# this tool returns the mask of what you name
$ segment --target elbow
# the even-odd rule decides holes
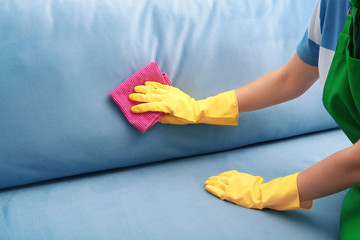
[[[350,147],[349,148],[349,157],[348,159],[350,160],[347,165],[347,171],[349,174],[348,176],[350,177],[352,184],[352,186],[360,184],[360,141],[358,141]]]
[[[281,83],[279,83],[283,85],[283,88],[286,93],[286,101],[288,101],[299,97],[305,93],[309,88],[311,86],[306,85],[302,82],[301,81],[298,76],[291,72],[284,65],[284,67],[280,69],[281,73]]]

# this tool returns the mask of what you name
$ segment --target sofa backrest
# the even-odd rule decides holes
[[[321,104],[321,90],[318,84],[297,100],[262,110],[241,114],[239,118],[239,126],[186,125],[181,126],[157,124],[144,134],[129,124],[109,95],[112,90],[136,71],[151,62],[156,61],[162,72],[167,73],[173,84],[197,100],[239,87],[285,64],[295,52],[296,46],[305,31],[310,19],[315,1],[291,0],[287,1],[267,0],[151,0],[113,0],[67,1],[53,0],[22,1],[2,0],[0,6],[0,188],[32,183],[44,180],[206,153],[214,152],[336,127]]]

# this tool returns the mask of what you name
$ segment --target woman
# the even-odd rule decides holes
[[[205,183],[205,188],[211,193],[221,198],[245,207],[258,209],[269,208],[277,210],[311,209],[312,200],[338,192],[351,187],[344,201],[341,217],[341,235],[343,239],[360,239],[360,188],[355,185],[360,184],[360,103],[360,65],[359,27],[360,15],[357,10],[360,6],[360,0],[351,0],[352,11],[349,11],[350,5],[349,0],[318,0],[309,27],[297,48],[297,52],[286,65],[240,88],[204,100],[196,101],[178,89],[153,82],[148,82],[143,86],[134,87],[136,93],[129,95],[130,100],[146,102],[133,107],[132,111],[137,113],[153,111],[169,113],[160,122],[175,124],[202,123],[226,125],[237,125],[238,113],[256,110],[284,102],[295,98],[301,95],[311,87],[319,77],[323,87],[323,100],[326,108],[353,143],[351,147],[342,150],[330,156],[304,171],[265,183],[262,178],[235,171],[226,172],[208,179]]]

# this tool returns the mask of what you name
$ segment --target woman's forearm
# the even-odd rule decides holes
[[[236,96],[237,96],[239,112],[247,112],[271,106],[293,99],[299,96],[312,86],[312,85],[318,78],[318,68],[305,63],[295,54],[289,62],[284,66],[267,74],[264,76],[246,85],[235,90]]]
[[[311,200],[329,195],[346,189],[355,185],[360,184],[360,142],[358,142],[350,147],[342,150],[330,156],[311,167],[300,173],[298,177],[298,186],[300,201],[304,201]]]

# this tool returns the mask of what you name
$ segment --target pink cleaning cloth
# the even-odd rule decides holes
[[[120,108],[123,113],[130,123],[143,133],[147,131],[151,127],[159,120],[167,114],[163,113],[154,112],[138,113],[132,113],[130,109],[134,106],[141,103],[132,101],[128,98],[129,94],[134,93],[134,87],[138,85],[143,85],[147,81],[153,81],[172,86],[171,82],[166,74],[161,72],[156,62],[152,62],[139,70],[113,90],[109,95],[115,102]]]

